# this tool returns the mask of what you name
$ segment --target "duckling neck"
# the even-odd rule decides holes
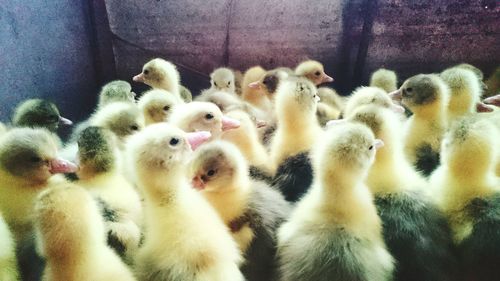
[[[415,121],[427,123],[431,122],[434,126],[438,127],[445,128],[447,124],[447,110],[443,102],[440,101],[435,104],[424,106],[418,107],[420,108],[414,110],[414,117]]]
[[[402,155],[390,147],[390,145],[385,145],[384,147],[377,151],[375,161],[369,171],[366,182],[370,189],[374,193],[391,193],[403,190],[405,180],[403,177],[405,173],[401,173],[399,165],[404,164],[405,159],[402,157],[397,157]]]
[[[142,171],[143,174],[140,181],[144,191],[145,196],[150,202],[159,204],[163,206],[172,202],[174,198],[178,196],[180,189],[185,187],[188,184],[186,178],[187,180],[185,169],[179,168],[174,168],[170,170]]]
[[[219,192],[215,191],[202,191],[203,196],[205,197],[218,212],[222,219],[227,224],[234,220],[242,215],[246,208],[247,204],[250,194],[250,184],[248,180],[246,181],[242,181],[238,183],[237,182],[227,189]]]

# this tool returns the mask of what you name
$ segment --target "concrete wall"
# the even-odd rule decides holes
[[[500,62],[500,9],[494,0],[336,0],[332,1],[268,0],[245,1],[241,0],[72,0],[28,1],[0,0],[0,61],[3,71],[0,86],[0,120],[6,121],[15,105],[22,99],[34,96],[46,97],[55,101],[60,107],[63,114],[78,120],[90,113],[99,87],[106,82],[117,78],[131,81],[131,77],[139,72],[146,61],[155,57],[162,57],[172,61],[179,67],[183,83],[196,93],[203,88],[208,87],[208,75],[215,67],[226,66],[243,70],[258,63],[269,68],[283,65],[293,67],[303,59],[312,58],[322,61],[327,69],[337,80],[330,85],[347,94],[356,86],[366,83],[371,72],[378,67],[384,66],[396,70],[402,79],[419,72],[435,72],[453,64],[464,61],[477,65],[488,75]],[[147,88],[143,85],[131,82],[137,93]]]
[[[40,97],[49,99],[55,102],[63,115],[73,119],[80,119],[89,112],[95,101],[95,94],[97,87],[91,36],[88,16],[87,1],[66,0],[36,1],[1,0],[0,5],[0,64],[2,68],[0,88],[0,120],[4,122],[8,121],[16,104],[27,98],[34,97]]]

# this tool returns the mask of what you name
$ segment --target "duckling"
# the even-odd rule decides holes
[[[40,194],[35,204],[35,225],[37,236],[37,247],[39,251],[46,259],[46,266],[43,276],[43,280],[58,281],[73,280],[77,281],[90,280],[131,280],[135,280],[132,273],[113,251],[106,245],[104,224],[97,205],[95,201],[85,189],[71,184],[64,184],[47,190]]]
[[[245,101],[262,110],[269,113],[273,111],[272,103],[267,95],[264,94],[264,90],[260,87],[258,87],[253,83],[260,80],[266,74],[266,70],[259,66],[255,66],[248,69],[245,73],[243,78],[242,87],[242,93],[241,98]]]
[[[186,87],[182,85],[180,85],[180,95],[185,102],[191,102],[193,99],[191,91]]]
[[[5,133],[7,132],[7,128],[1,121],[0,123],[0,137]]]
[[[119,102],[115,102],[104,107],[91,116],[89,123],[90,126],[98,126],[109,130],[117,136],[118,140],[118,147],[123,150],[124,144],[127,138],[139,131],[144,127],[144,120],[138,107],[134,104]]]
[[[180,81],[180,76],[175,65],[170,62],[160,58],[156,58],[151,60],[144,65],[141,73],[133,77],[133,81],[137,82],[141,82],[150,86],[153,88],[165,90],[186,102],[190,101],[190,97],[181,96]],[[186,93],[184,90],[184,94]]]
[[[497,280],[500,275],[498,264],[500,257],[500,236],[498,231],[500,227],[500,179],[495,173],[495,166],[498,160],[500,133],[489,120],[476,117],[467,117],[454,123],[442,142],[441,159],[442,164],[432,176],[431,183],[436,187],[440,206],[448,218],[452,229],[453,237],[458,249],[464,280]]]
[[[450,94],[450,90],[446,84],[438,75],[432,74],[419,74],[406,80],[398,91],[392,94],[393,98],[402,100],[402,103],[414,114],[406,121],[405,136],[405,152],[406,156],[409,160],[423,175],[428,176],[436,169],[439,164],[439,156],[441,140],[448,126],[447,108]]]
[[[248,85],[250,88],[259,89],[274,103],[274,97],[277,90],[279,86],[280,82],[284,81],[289,75],[288,73],[282,70],[278,69],[274,69],[266,72],[259,80],[253,82]]]
[[[44,128],[55,134],[60,124],[67,125],[73,125],[72,121],[61,116],[56,105],[46,100],[40,99],[28,99],[18,105],[15,109],[12,119],[12,124],[16,127]]]
[[[57,156],[57,144],[48,131],[44,129],[18,128],[14,128],[0,138],[0,209],[6,222],[9,226],[17,242],[22,241],[30,236],[32,228],[32,208],[35,198],[40,191],[63,179],[52,176],[57,173],[70,173],[76,171],[77,166]]]
[[[395,72],[391,70],[381,68],[372,73],[370,80],[369,86],[372,87],[377,87],[383,90],[388,93],[395,91],[398,89],[397,84],[397,76]]]
[[[499,94],[500,92],[500,66],[498,66],[491,75],[485,82],[486,88],[484,92],[484,97],[487,97]]]
[[[215,91],[221,91],[226,92],[232,94],[236,94],[235,81],[235,76],[232,70],[228,68],[223,67],[215,69],[210,75],[211,81],[211,89]]]
[[[382,107],[388,108],[397,113],[401,114],[405,112],[405,109],[401,106],[397,104],[392,101],[390,96],[383,90],[377,87],[358,87],[348,98],[344,108],[343,115],[344,117],[348,117],[357,107],[364,105],[371,104],[375,104]]]
[[[320,98],[320,102],[324,103],[328,105],[341,111],[343,110],[345,103],[345,98],[341,97],[334,89],[326,87],[322,87],[318,88],[318,95]]]
[[[276,99],[277,129],[272,140],[270,151],[272,168],[275,172],[275,176],[273,185],[280,190],[284,194],[287,201],[295,202],[302,196],[309,187],[313,179],[312,169],[309,157],[309,151],[317,139],[321,138],[322,130],[316,118],[317,102],[317,90],[313,83],[304,78],[292,78],[283,82],[277,92]]]
[[[240,126],[240,122],[238,121],[223,115],[221,111],[215,104],[207,102],[190,102],[192,103],[178,105],[171,114],[169,123],[174,125],[187,132],[202,131],[200,130],[209,131],[212,135],[212,139],[219,139],[224,131],[237,128]]]
[[[455,256],[450,230],[445,216],[437,207],[428,195],[428,185],[422,176],[418,174],[404,156],[403,145],[400,135],[402,125],[397,115],[388,109],[372,105],[365,105],[357,108],[348,121],[360,122],[366,125],[371,129],[375,136],[384,142],[384,146],[377,151],[374,164],[370,168],[365,182],[374,195],[378,213],[383,223],[383,234],[386,245],[397,262],[397,267],[395,271],[395,280],[407,281],[416,280],[441,280],[458,280],[456,269],[458,265]]]
[[[115,102],[126,102],[135,103],[135,94],[132,90],[131,86],[128,82],[121,80],[115,80],[104,85],[100,92],[99,97],[97,108],[101,108],[110,103]]]
[[[238,244],[245,257],[245,263],[241,269],[247,280],[270,280],[276,273],[275,253],[276,243],[275,233],[278,226],[283,222],[290,211],[290,207],[281,194],[264,183],[251,180],[248,173],[248,166],[240,151],[233,144],[222,141],[216,141],[205,145],[196,150],[190,162],[190,173],[193,177],[193,184],[215,209],[229,228],[233,237]]]
[[[131,138],[128,144],[128,158],[145,200],[145,230],[144,243],[135,257],[136,275],[139,280],[236,280],[245,280],[238,267],[242,260],[241,255],[227,228],[213,208],[209,204],[190,184],[187,177],[187,158],[193,149],[209,138],[210,134],[206,131],[191,133],[187,133],[166,123],[149,125],[141,132]]]
[[[295,69],[295,75],[299,76],[304,77],[312,82],[316,85],[319,85],[325,83],[329,83],[335,80],[324,72],[324,66],[320,62],[312,60],[307,60],[300,63]]]
[[[372,194],[363,182],[375,156],[375,150],[383,145],[382,141],[375,138],[372,132],[365,125],[345,123],[333,126],[326,131],[324,139],[316,146],[313,157],[315,170],[314,183],[305,196],[299,201],[288,220],[278,229],[278,257],[280,265],[281,280],[316,280],[364,280],[369,281],[392,280],[394,267],[393,258],[387,250],[382,235],[382,226],[374,204]]]
[[[105,223],[109,231],[108,236],[112,239],[117,239],[120,243],[119,254],[129,259],[138,248],[141,234],[140,227],[142,224],[142,212],[141,199],[135,188],[122,174],[119,168],[120,155],[116,148],[113,134],[105,129],[98,127],[91,126],[82,131],[78,140],[78,149],[79,169],[76,173],[78,180],[75,182],[80,186],[85,188],[93,195],[103,200],[110,209],[117,213],[117,220]]]
[[[15,249],[16,248],[14,240],[7,224],[0,213],[0,280],[9,281],[16,281],[20,280]]]
[[[269,182],[272,181],[272,177],[271,168],[269,164],[269,156],[267,151],[263,144],[260,141],[258,132],[254,122],[252,121],[250,116],[245,112],[241,110],[233,110],[226,113],[226,116],[240,122],[239,128],[223,132],[221,139],[231,142],[238,147],[250,166],[250,171],[252,178],[264,180]]]
[[[479,79],[473,71],[462,67],[455,67],[444,70],[440,75],[441,79],[450,87],[450,97],[448,107],[448,119],[450,124],[458,118],[467,115],[471,114],[476,112],[476,105],[480,100],[482,93],[482,88]]]
[[[141,97],[138,102],[138,106],[142,113],[144,117],[145,126],[155,123],[163,122],[167,122],[169,117],[173,110],[176,105],[180,103],[180,101],[172,95],[165,90],[157,89],[153,89],[144,93]]]

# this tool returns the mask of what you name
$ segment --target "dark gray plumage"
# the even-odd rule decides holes
[[[375,195],[375,202],[378,213],[383,223],[383,233],[385,242],[390,252],[396,260],[395,280],[406,281],[416,281],[420,280],[433,281],[452,281],[458,279],[458,267],[456,255],[447,221],[443,214],[434,206],[418,190]]]
[[[303,152],[298,154],[288,157],[278,166],[272,185],[283,193],[287,201],[292,202],[296,202],[305,194],[312,183],[313,179],[313,171],[310,158],[309,157],[309,152]]]

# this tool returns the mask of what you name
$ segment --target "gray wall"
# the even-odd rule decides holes
[[[38,96],[54,100],[60,107],[63,114],[78,120],[88,114],[95,103],[96,92],[104,82],[117,78],[131,81],[131,77],[139,72],[146,61],[155,57],[163,57],[177,64],[181,72],[182,82],[196,93],[208,85],[208,75],[213,68],[224,65],[243,70],[258,63],[268,68],[284,65],[292,67],[302,60],[310,57],[321,61],[336,79],[331,85],[346,95],[356,86],[367,82],[370,72],[382,66],[396,70],[402,79],[419,72],[437,72],[450,65],[464,61],[478,65],[488,76],[500,61],[500,7],[496,6],[496,0],[407,0],[336,0],[307,1],[297,0],[216,0],[209,1],[189,0],[75,0],[26,1],[0,0],[0,61],[3,68],[0,86],[0,120],[6,121],[14,105],[24,98]],[[138,93],[145,89],[144,85],[131,82]]]
[[[28,1],[0,0],[0,63],[2,67],[0,89],[0,120],[5,122],[9,120],[13,109],[18,102],[30,97],[40,97],[49,99],[55,102],[60,109],[62,115],[78,120],[88,113],[95,101],[95,92],[97,87],[92,48],[90,27],[89,23],[87,1],[72,0]]]

